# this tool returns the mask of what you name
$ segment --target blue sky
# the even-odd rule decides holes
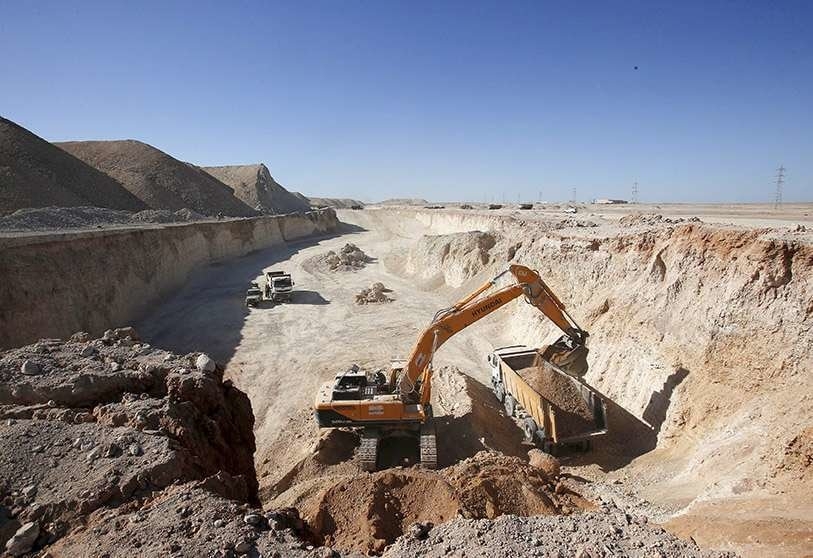
[[[632,181],[639,181],[642,201],[771,201],[774,170],[780,163],[787,167],[786,200],[813,201],[813,3],[807,2],[386,2],[327,1],[315,2],[17,2],[0,0],[0,113],[50,140],[135,138],[151,144],[180,159],[201,165],[265,162],[281,184],[308,194],[378,199],[409,196],[438,200],[568,199],[574,186],[579,198],[629,197]]]

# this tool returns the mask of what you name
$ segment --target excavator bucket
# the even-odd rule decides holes
[[[548,346],[541,355],[543,359],[555,365],[569,373],[579,377],[584,376],[588,370],[587,358],[589,351],[586,345],[578,345],[573,348],[569,347],[564,338],[561,338],[553,344]]]

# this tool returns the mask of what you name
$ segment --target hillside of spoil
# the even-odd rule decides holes
[[[198,167],[180,161],[152,146],[135,140],[119,140],[115,141],[84,141],[62,142],[53,144],[118,181],[130,192],[152,209],[164,209],[173,211],[189,208],[203,215],[214,216],[221,214],[234,217],[256,216],[257,212],[235,196],[231,188]]]
[[[203,170],[231,188],[235,196],[242,201],[249,207],[261,213],[268,214],[280,214],[309,211],[311,207],[307,200],[302,197],[290,192],[274,180],[268,168],[263,164],[249,165],[202,167]]]
[[[667,518],[679,512],[680,522],[698,526],[692,534],[699,542],[728,540],[736,544],[751,544],[741,526],[758,521],[768,540],[770,529],[809,518],[806,500],[785,501],[787,495],[811,489],[810,420],[813,415],[813,376],[806,372],[813,368],[813,237],[802,227],[759,229],[638,218],[620,224],[584,229],[504,222],[498,225],[500,237],[512,239],[513,247],[499,241],[487,256],[492,263],[479,274],[465,273],[448,283],[487,278],[513,261],[535,268],[565,304],[578,323],[590,333],[590,369],[585,379],[608,398],[610,435],[594,444],[594,451],[570,462],[579,465],[578,474],[601,479],[605,473],[628,484],[628,491],[659,506]],[[512,341],[536,347],[551,341],[560,333],[533,308],[519,301],[499,317]],[[427,243],[459,242],[468,235],[468,250],[477,252],[481,233],[452,233],[442,239],[432,236],[420,241],[409,255],[417,271],[437,264],[437,255],[421,247]],[[449,230],[467,226],[460,215],[414,212],[434,229]],[[727,515],[715,515],[713,503],[739,502],[738,509],[749,511],[734,521]],[[396,216],[382,211],[375,219],[392,220]],[[748,506],[748,502],[770,501],[774,505]],[[488,221],[479,214],[474,219],[479,227]],[[797,534],[810,533],[809,523]],[[767,509],[782,510],[779,518]],[[402,220],[409,211],[399,210]]]
[[[146,210],[146,205],[114,179],[7,119],[0,117],[0,216],[22,208],[53,206],[91,206],[133,211]]]
[[[0,217],[0,232],[52,231],[83,228],[102,228],[120,226],[132,226],[168,223],[181,223],[202,220],[206,218],[187,208],[173,212],[166,210],[145,210],[134,212],[87,206],[65,207],[48,207],[19,209],[8,215]]]

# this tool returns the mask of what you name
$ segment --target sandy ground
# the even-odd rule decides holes
[[[311,453],[312,441],[308,433],[288,440],[279,438],[288,425],[305,420],[318,385],[355,362],[364,368],[385,367],[392,357],[405,357],[423,327],[428,324],[434,313],[476,287],[466,283],[455,289],[450,287],[426,288],[400,273],[407,261],[407,251],[427,230],[415,221],[382,224],[372,211],[342,211],[341,220],[358,226],[358,231],[338,237],[306,241],[285,248],[261,251],[221,265],[209,267],[136,326],[143,336],[154,344],[180,353],[204,348],[227,367],[227,375],[250,396],[256,419],[258,475],[263,476],[264,448],[291,446],[285,457],[291,467]],[[667,526],[684,537],[696,532],[699,522],[719,521],[719,538],[706,536],[699,542],[712,547],[724,545],[729,534],[753,529],[754,548],[741,548],[753,556],[762,555],[764,543],[778,550],[783,536],[795,552],[810,543],[809,521],[790,525],[781,509],[774,520],[759,524],[743,520],[723,522],[716,510],[696,509],[691,514],[674,517]],[[700,216],[703,221],[750,227],[794,227],[800,223],[810,227],[813,204],[799,204],[774,213],[768,206],[635,206],[635,211],[659,213],[666,217]],[[436,355],[436,366],[453,365],[485,384],[489,383],[485,355],[494,348],[513,343],[503,321],[489,318],[452,338]],[[290,304],[247,309],[241,304],[247,276],[261,277],[265,269],[282,269],[292,273],[297,294]],[[623,469],[609,476],[596,467],[573,468],[573,473],[597,481],[597,495],[610,495],[639,508],[661,522],[670,519],[661,506],[638,501],[638,495],[628,489]],[[346,242],[353,242],[374,260],[357,271],[334,273],[317,271],[307,262],[329,250],[339,251]],[[355,294],[378,280],[391,289],[392,304],[356,306]],[[591,206],[576,216],[611,222],[630,212],[630,208]],[[519,213],[528,219],[546,219],[548,211],[516,212],[506,209],[495,213]],[[750,502],[738,509],[746,514],[748,506],[760,506]],[[558,218],[568,217],[560,212],[552,212]]]
[[[311,405],[318,386],[355,362],[363,367],[386,367],[392,358],[406,358],[421,329],[428,325],[435,311],[454,302],[456,293],[450,289],[420,290],[413,281],[391,272],[387,268],[397,268],[407,247],[425,231],[418,227],[407,231],[400,227],[397,235],[385,230],[368,230],[319,241],[294,244],[291,249],[261,251],[225,265],[203,269],[194,280],[138,325],[140,333],[157,345],[184,351],[203,346],[219,360],[227,363],[227,373],[249,396],[254,407],[258,447],[273,442],[280,428],[296,413]],[[452,364],[468,371],[484,384],[490,380],[484,356],[495,347],[511,343],[487,320],[451,339],[437,355],[436,365]],[[242,305],[245,271],[255,267],[259,281],[263,269],[282,269],[292,273],[296,291],[293,303],[245,310]],[[357,245],[374,260],[358,271],[326,273],[308,269],[307,260],[331,250],[338,251],[348,241]],[[378,280],[389,288],[394,302],[384,305],[356,305],[355,294]],[[343,221],[369,227],[365,213],[349,211],[343,215]],[[225,327],[237,326],[238,335]]]

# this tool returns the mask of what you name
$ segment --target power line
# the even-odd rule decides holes
[[[632,187],[632,203],[637,205],[638,201],[639,189],[639,185],[637,181],[634,181]]]
[[[777,174],[775,178],[775,187],[776,185],[774,204],[774,209],[778,209],[781,207],[782,203],[783,188],[785,176],[785,169],[783,165],[779,165],[781,166],[777,170]]]

